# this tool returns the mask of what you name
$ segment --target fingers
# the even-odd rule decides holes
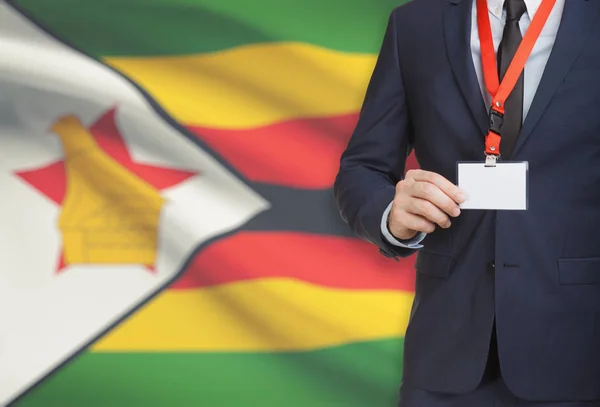
[[[419,198],[412,201],[412,208],[418,211],[413,213],[425,216],[432,221],[439,224],[436,219],[446,222],[450,221],[443,212],[450,216],[455,217],[460,214],[460,210],[456,202],[434,184],[426,182],[416,182],[412,187],[410,192],[413,198]],[[428,217],[429,214],[434,217]],[[442,215],[445,219],[441,219]]]
[[[421,216],[411,213],[404,211],[399,217],[401,218],[401,224],[406,228],[413,231],[427,233],[432,233],[435,229],[435,224],[429,221],[425,218]],[[394,232],[392,229],[392,233]]]
[[[455,202],[459,204],[464,202],[466,198],[462,192],[458,187],[442,176],[433,172],[416,169],[417,170],[411,170],[407,172],[406,177],[418,182],[432,184],[435,186]]]
[[[394,217],[403,228],[430,233],[438,225],[443,228],[448,228],[452,225],[450,218],[459,216],[461,212],[459,206],[465,200],[465,196],[459,188],[441,175],[432,172],[420,170],[410,170],[404,180],[398,183],[395,200],[398,211]]]
[[[424,199],[417,199],[411,199],[408,208],[406,208],[407,212],[413,215],[417,215],[432,223],[436,224],[443,228],[448,228],[452,224],[447,214],[432,202]],[[452,202],[448,197],[445,198]]]

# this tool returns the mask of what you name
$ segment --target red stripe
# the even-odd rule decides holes
[[[414,269],[414,257],[402,259],[398,263],[381,255],[374,246],[358,239],[332,236],[287,232],[240,232],[229,238],[217,242],[202,250],[189,266],[188,270],[171,288],[176,289],[187,289],[262,278],[283,277],[292,278],[323,286],[350,289],[381,289],[414,291],[415,276]]]
[[[251,180],[261,182],[303,188],[328,188],[332,185],[339,166],[339,159],[346,146],[356,124],[357,114],[336,117],[303,119],[273,124],[265,127],[239,130],[231,130],[204,128],[190,126],[190,130],[209,145],[224,158]]]
[[[253,181],[303,188],[331,188],[339,167],[340,157],[347,145],[356,124],[358,114],[344,116],[321,118],[310,118],[278,123],[259,128],[236,130],[204,128],[189,125],[189,129],[241,172],[249,179]],[[415,157],[412,153],[407,162],[407,169],[418,168]]]
[[[258,129],[238,130],[227,130],[203,128],[190,126],[191,130],[251,180],[301,188],[327,188],[331,186],[339,167],[339,158],[346,146],[356,123],[357,114],[338,117],[300,120],[276,124]],[[125,144],[115,124],[115,111],[111,110],[101,117],[90,129],[101,148],[122,165],[151,184],[159,190],[180,183],[194,174],[190,172],[137,163],[132,160]],[[63,201],[66,188],[65,170],[63,162],[58,162],[39,169],[16,173],[24,180],[45,193],[50,199],[59,204]],[[413,153],[407,161],[407,169],[419,168]]]

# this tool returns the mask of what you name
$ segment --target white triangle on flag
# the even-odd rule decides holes
[[[2,264],[0,273],[0,406],[10,402],[161,289],[177,275],[198,246],[245,223],[270,205],[231,171],[160,114],[134,85],[106,66],[73,50],[45,33],[5,3],[0,3],[0,166],[0,188],[3,197],[0,201],[0,257]],[[68,220],[77,226],[69,252],[74,260],[58,273],[57,266],[66,237],[58,226],[64,208],[15,174],[39,169],[67,159],[67,144],[52,128],[61,117],[72,116],[86,129],[114,108],[116,125],[133,162],[187,171],[195,174],[178,184],[153,192],[131,177],[131,188],[119,188],[121,178],[106,180],[123,169],[109,159],[94,159],[87,148],[85,159],[69,153],[69,163],[79,160],[75,179],[70,177],[67,192],[73,201]],[[98,263],[104,255],[126,258],[144,252],[146,246],[127,247],[127,226],[132,219],[103,218],[103,211],[113,211],[105,203],[89,211],[96,203],[91,197],[110,189],[117,199],[127,203],[132,218],[140,217],[145,223],[146,198],[140,200],[139,208],[130,193],[137,185],[157,202],[163,200],[158,216],[156,260],[151,271],[143,264]],[[83,161],[100,169],[90,173]],[[90,184],[98,178],[103,188]],[[68,125],[67,137],[76,137]],[[88,249],[77,252],[82,241]],[[131,242],[137,242],[135,232]]]

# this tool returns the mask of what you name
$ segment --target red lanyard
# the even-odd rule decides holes
[[[478,27],[481,50],[483,70],[486,87],[493,99],[490,111],[490,126],[486,139],[486,156],[500,156],[500,144],[501,136],[500,131],[504,114],[504,103],[514,88],[524,68],[526,62],[557,0],[543,0],[523,38],[511,62],[501,83],[499,83],[498,70],[486,0],[477,0],[477,13]]]

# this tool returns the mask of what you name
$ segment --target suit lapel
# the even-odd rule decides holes
[[[541,117],[575,60],[585,42],[590,39],[589,32],[597,18],[600,7],[600,0],[566,0],[562,18],[555,42],[539,85],[515,147],[513,155],[517,153],[520,148],[529,136]]]
[[[474,67],[470,47],[472,7],[472,1],[464,0],[449,0],[444,9],[443,21],[445,42],[448,56],[454,75],[473,118],[481,130],[481,134],[486,134],[488,123],[488,115]]]

